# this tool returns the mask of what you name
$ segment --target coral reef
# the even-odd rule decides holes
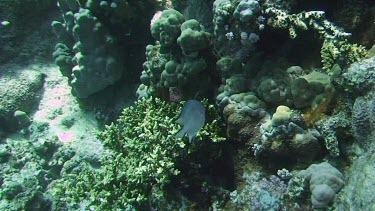
[[[184,16],[179,12],[175,10],[171,9],[167,10],[164,10],[161,15],[151,26],[151,32],[152,36],[160,42],[160,53],[165,53],[169,51],[174,47],[176,46],[176,40],[179,36],[181,32],[180,29],[181,25],[185,20]]]
[[[168,104],[158,99],[150,98],[138,101],[134,107],[126,108],[117,122],[107,126],[105,130],[97,135],[108,150],[107,154],[102,160],[102,166],[97,173],[87,168],[77,175],[71,173],[62,181],[55,184],[54,191],[61,198],[60,202],[78,203],[83,199],[89,199],[87,206],[94,206],[100,209],[125,209],[130,207],[141,208],[147,207],[147,201],[153,197],[151,193],[153,189],[164,190],[171,181],[173,177],[180,174],[182,170],[179,163],[183,160],[186,153],[193,154],[194,150],[186,139],[182,139],[175,136],[180,128],[175,121],[181,109],[179,104]],[[225,140],[220,134],[220,121],[213,106],[209,106],[205,103],[207,115],[206,124],[198,134],[193,144],[198,144],[202,142],[221,142]],[[64,196],[64,192],[70,194]]]
[[[345,90],[349,92],[355,92],[361,95],[365,94],[373,89],[375,81],[375,57],[371,57],[360,62],[356,62],[352,64],[347,68],[343,68],[338,72],[334,79],[337,83],[340,88]]]
[[[256,133],[256,127],[257,121],[263,117],[267,114],[265,110],[265,104],[257,98],[255,96],[253,93],[243,93],[232,95],[229,99],[228,104],[224,107],[223,112],[224,117],[227,125],[227,135],[228,139],[234,140],[245,143],[250,141]]]
[[[313,209],[323,209],[328,207],[332,203],[334,199],[336,194],[341,190],[344,185],[343,177],[342,173],[330,164],[326,162],[317,164],[313,164],[306,169],[299,172],[295,177],[290,180],[288,189],[290,190],[294,189],[295,191],[297,186],[303,187],[305,183],[305,179],[308,182],[311,194],[311,201]]]
[[[226,79],[235,74],[241,74],[243,70],[242,69],[242,65],[240,60],[234,58],[228,57],[222,57],[221,59],[217,61],[216,66],[217,70],[219,73],[221,77],[226,78]]]
[[[71,84],[75,92],[79,98],[86,98],[90,95],[112,84],[116,81],[120,79],[123,71],[122,65],[119,61],[119,53],[115,47],[118,44],[114,41],[114,37],[109,34],[107,29],[103,26],[90,10],[81,8],[80,10],[77,2],[75,6],[73,2],[69,2],[74,5],[74,10],[70,11],[65,4],[61,0],[59,5],[65,16],[65,23],[54,21],[51,26],[55,29],[55,33],[62,37],[70,37],[71,41],[67,42],[67,38],[61,40],[62,43],[57,44],[54,56],[57,64],[61,64],[61,71],[71,79]],[[69,46],[72,53],[68,54],[68,45],[75,41],[74,46]],[[74,41],[72,39],[70,33],[74,34]],[[73,57],[69,54],[75,54]],[[68,71],[71,66],[73,67]]]
[[[329,74],[333,74],[332,69],[335,64],[338,64],[339,66],[344,68],[353,63],[361,60],[367,56],[367,51],[363,46],[349,43],[347,40],[339,40],[332,38],[326,38],[323,43],[321,50],[321,54],[323,67]]]
[[[330,116],[330,117],[319,120],[316,124],[318,129],[323,136],[324,138],[326,147],[329,152],[331,156],[337,157],[340,155],[340,151],[339,144],[341,140],[338,140],[341,138],[338,138],[338,134],[343,133],[350,131],[350,123],[346,115],[343,112],[338,114]]]
[[[132,75],[131,71],[126,69],[126,61],[124,53],[122,51],[126,50],[125,45],[129,44],[122,38],[125,33],[131,38],[133,29],[129,24],[133,18],[138,18],[135,11],[138,9],[145,12],[148,16],[152,15],[146,9],[155,7],[155,3],[147,1],[140,3],[131,3],[129,4],[124,1],[113,0],[107,1],[101,1],[91,0],[82,2],[73,0],[59,0],[58,5],[62,14],[63,22],[55,21],[51,24],[59,40],[55,48],[54,57],[56,63],[60,66],[62,74],[68,77],[75,94],[80,98],[87,98],[91,95],[98,92],[120,80],[124,74]],[[138,24],[145,25],[141,18]]]
[[[258,1],[256,0],[241,0],[237,6],[233,14],[234,17],[238,19],[240,19],[241,22],[247,22],[256,17],[257,13],[261,12],[260,11],[260,5]]]
[[[270,158],[272,163],[277,164],[276,160],[297,160],[300,162],[310,162],[315,159],[316,159],[320,152],[321,147],[318,140],[322,137],[316,129],[307,129],[305,123],[300,115],[294,112],[289,108],[285,106],[279,106],[271,118],[267,115],[264,122],[260,126],[259,130],[261,138],[260,142],[254,143],[253,149],[254,155],[258,156],[262,154],[265,156]]]
[[[146,49],[147,61],[143,64],[144,70],[140,78],[143,85],[150,87],[151,90],[158,90],[173,87],[178,87],[186,97],[188,96],[192,97],[199,92],[204,93],[212,89],[210,86],[216,78],[210,73],[207,58],[214,58],[210,52],[207,56],[205,53],[209,47],[211,34],[205,31],[203,27],[198,21],[193,19],[185,21],[184,16],[179,12],[172,9],[162,11],[161,16],[151,25],[151,32],[154,38],[158,40],[155,46],[149,45]],[[194,80],[194,86],[191,84]]]
[[[249,57],[250,53],[254,51],[257,42],[259,41],[261,32],[264,29],[265,19],[262,15],[261,6],[258,0],[250,0],[236,1],[232,2],[228,0],[216,0],[213,5],[214,41],[215,49],[221,57],[227,56],[236,58],[243,61]]]
[[[25,141],[20,141],[13,139],[8,139],[0,145],[1,151],[1,182],[2,187],[0,193],[0,208],[3,210],[15,210],[38,209],[42,207],[45,209],[51,209],[51,201],[44,193],[48,188],[48,184],[59,176],[59,172],[54,170],[61,168],[60,164],[54,161],[58,150],[61,150],[62,145],[57,139],[57,137],[49,139],[40,140],[35,130],[32,130],[33,138]],[[67,152],[64,157],[59,161],[63,162],[71,158]]]
[[[268,178],[261,178],[261,175],[257,172],[250,174],[246,173],[243,175],[244,185],[243,189],[240,191],[234,191],[230,193],[231,198],[231,202],[235,205],[236,209],[245,210],[279,210],[283,208],[282,201],[287,189],[287,185],[276,176],[273,175]]]
[[[266,14],[270,16],[267,22],[268,25],[275,28],[288,29],[289,35],[292,39],[297,37],[297,30],[307,30],[309,29],[316,30],[321,36],[335,39],[340,39],[348,37],[352,34],[344,32],[326,19],[324,11],[316,11],[304,12],[292,15],[287,13],[285,10],[272,7],[270,7],[265,10]]]
[[[371,209],[373,186],[370,167],[373,163],[374,137],[375,60],[372,35],[375,6],[365,1],[353,2],[353,10],[349,11],[350,1],[329,1],[319,2],[288,0],[180,0],[57,0],[57,7],[44,0],[12,1],[0,0],[2,7],[0,25],[1,63],[7,60],[21,66],[37,59],[42,55],[52,55],[57,68],[42,69],[39,62],[31,71],[8,71],[8,66],[1,66],[0,84],[0,210],[308,210],[315,209],[364,210]],[[52,25],[52,30],[38,30]],[[52,54],[52,43],[57,43]],[[37,28],[33,21],[41,23]],[[35,58],[23,59],[35,54]]]

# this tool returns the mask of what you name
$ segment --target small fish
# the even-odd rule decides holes
[[[183,126],[181,130],[176,134],[176,137],[182,138],[187,134],[189,138],[189,142],[191,143],[195,138],[198,132],[203,126],[205,122],[205,110],[204,106],[200,101],[194,100],[188,100],[184,106],[181,113],[179,117],[176,121],[179,124]]]

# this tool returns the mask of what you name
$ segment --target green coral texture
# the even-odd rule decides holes
[[[321,55],[322,59],[323,69],[328,70],[328,73],[331,74],[329,71],[335,64],[339,64],[341,68],[342,67],[348,67],[352,63],[360,61],[367,56],[367,51],[363,46],[356,44],[350,44],[347,40],[343,40],[325,39],[321,51]]]
[[[163,190],[169,183],[171,178],[181,172],[175,167],[179,160],[183,159],[182,153],[194,153],[194,148],[189,147],[187,138],[176,138],[175,135],[181,127],[175,121],[181,111],[183,103],[168,103],[156,98],[138,100],[134,107],[126,108],[116,123],[106,126],[106,129],[98,134],[108,152],[102,160],[102,167],[98,170],[91,170],[87,165],[82,167],[78,175],[71,174],[62,182],[55,183],[54,191],[56,196],[60,197],[60,203],[73,204],[84,201],[99,210],[106,210],[143,209],[146,205],[153,187]],[[220,142],[226,140],[220,134],[222,123],[214,106],[210,105],[204,100],[206,111],[206,123],[195,139],[194,144],[204,141]]]

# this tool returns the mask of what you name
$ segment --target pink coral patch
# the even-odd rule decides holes
[[[58,137],[60,141],[65,142],[70,142],[72,141],[74,137],[74,133],[72,132],[68,132],[64,133],[58,134]]]

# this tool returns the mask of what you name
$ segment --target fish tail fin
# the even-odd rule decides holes
[[[191,136],[189,134],[189,143],[191,143],[195,140],[196,136],[196,134],[195,134]]]
[[[185,135],[186,133],[182,128],[175,136],[179,138],[183,138]]]

